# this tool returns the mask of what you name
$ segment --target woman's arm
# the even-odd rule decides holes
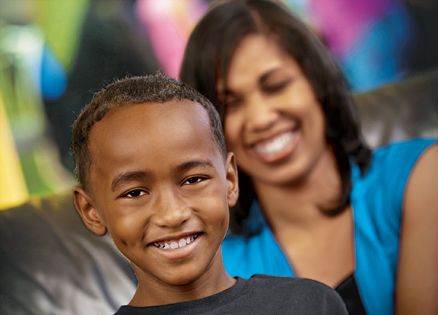
[[[438,144],[434,144],[422,155],[414,168],[407,185],[404,200],[403,222],[401,229],[400,251],[396,289],[396,314],[438,314]]]

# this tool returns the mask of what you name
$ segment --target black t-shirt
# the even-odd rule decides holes
[[[351,315],[367,315],[361,299],[357,285],[355,279],[354,274],[351,274],[345,279],[335,288],[336,292],[340,295],[346,305],[348,313]]]
[[[345,305],[339,295],[332,289],[321,283],[307,279],[284,277],[276,277],[261,275],[256,275],[247,280],[238,277],[235,285],[219,293],[200,299],[192,301],[157,306],[145,307],[122,306],[115,315],[173,314],[248,314],[252,315],[263,314],[292,314],[296,315],[305,314],[333,314],[346,315],[347,311]]]

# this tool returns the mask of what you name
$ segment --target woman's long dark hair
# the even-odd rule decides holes
[[[180,79],[194,87],[212,101],[224,121],[226,108],[219,101],[216,91],[216,84],[218,79],[226,80],[232,56],[242,39],[251,34],[262,34],[273,38],[279,46],[285,52],[299,64],[304,74],[309,81],[324,113],[326,126],[325,134],[327,142],[333,147],[342,182],[342,197],[337,208],[323,210],[328,215],[336,215],[344,210],[349,203],[352,186],[351,179],[351,163],[357,163],[363,174],[370,163],[371,152],[361,134],[357,112],[343,75],[329,52],[316,35],[286,8],[278,2],[263,0],[235,0],[233,1],[220,1],[210,9],[197,25],[191,35],[186,48],[180,75]],[[255,232],[245,230],[241,224],[248,215],[250,206],[256,195],[250,179],[245,173],[239,170],[240,199],[237,205],[232,212],[231,228],[235,232],[249,234]]]

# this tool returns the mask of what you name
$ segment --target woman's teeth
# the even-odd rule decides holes
[[[264,155],[271,155],[276,154],[280,152],[285,149],[292,140],[294,136],[292,131],[288,131],[288,132],[283,133],[273,138],[258,144],[254,147],[255,151],[259,154]]]
[[[169,241],[157,242],[153,243],[154,246],[161,249],[167,249],[171,250],[172,249],[176,249],[184,247],[193,242],[197,237],[197,235],[193,235],[177,240]]]

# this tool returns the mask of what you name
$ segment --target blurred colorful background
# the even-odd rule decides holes
[[[94,92],[117,77],[152,73],[159,69],[177,78],[185,44],[192,28],[213,1],[198,0],[0,0],[0,209],[18,204],[33,196],[40,196],[68,189],[74,184],[72,160],[69,153],[70,127],[75,117],[89,100]],[[388,83],[395,82],[429,69],[438,68],[438,0],[283,0],[285,4],[315,30],[333,53],[344,71],[353,92],[367,91]]]

